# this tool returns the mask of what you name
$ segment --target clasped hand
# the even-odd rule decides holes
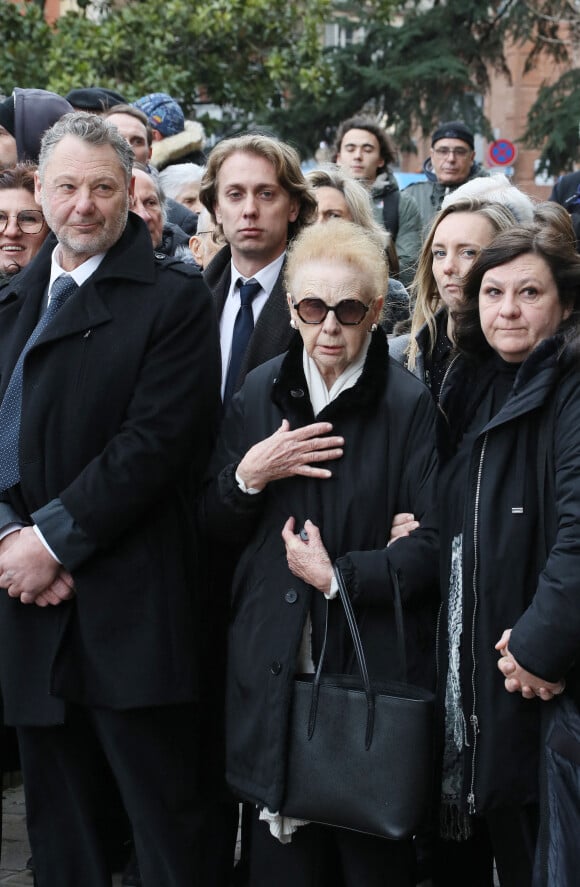
[[[343,453],[344,438],[340,436],[329,436],[333,426],[327,422],[314,423],[291,431],[289,422],[285,418],[275,433],[251,447],[239,463],[237,472],[248,488],[262,490],[269,482],[296,475],[324,479],[331,477],[332,473],[329,469],[311,464],[329,461],[342,457]]]
[[[498,668],[505,678],[504,685],[506,690],[511,693],[518,692],[526,699],[532,699],[537,697],[544,701],[548,701],[563,692],[565,685],[565,680],[554,683],[548,682],[528,672],[521,667],[509,650],[509,639],[511,635],[511,628],[504,631],[494,648],[502,655],[497,663]],[[410,534],[419,526],[412,513],[401,513],[394,516],[390,537],[388,545]]]
[[[565,688],[565,681],[559,681],[555,683],[548,682],[534,675],[522,668],[510,652],[508,646],[511,633],[511,629],[507,629],[503,633],[501,638],[494,647],[502,655],[498,662],[498,668],[505,678],[504,685],[506,690],[511,693],[518,692],[526,699],[532,699],[537,697],[544,701],[549,701],[555,696],[561,694]]]
[[[14,532],[0,540],[0,587],[5,588],[10,597],[19,598],[22,604],[35,604],[42,607],[59,604],[73,597],[75,593],[73,577],[55,560],[37,536],[32,527],[25,527]]]

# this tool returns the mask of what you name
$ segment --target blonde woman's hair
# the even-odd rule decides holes
[[[410,287],[411,297],[414,302],[409,344],[407,348],[407,365],[410,370],[414,370],[419,349],[416,336],[419,331],[426,324],[429,330],[428,355],[431,355],[436,342],[437,330],[435,315],[442,304],[433,273],[432,266],[433,262],[432,249],[436,231],[442,220],[454,213],[471,213],[482,216],[489,221],[495,234],[509,230],[518,223],[507,206],[471,198],[465,198],[455,202],[440,211],[434,220],[425,241],[418,261],[416,274]]]
[[[323,225],[313,225],[306,228],[293,240],[287,254],[285,277],[286,289],[292,294],[294,280],[304,265],[316,261],[325,261],[345,263],[354,269],[360,277],[362,289],[365,295],[372,300],[384,297],[388,286],[388,272],[381,240],[373,233],[352,222],[341,219],[332,219]]]
[[[337,166],[330,164],[314,170],[306,173],[306,179],[311,187],[315,192],[318,188],[325,187],[335,189],[343,195],[353,222],[375,233],[377,237],[383,239],[385,248],[391,236],[377,221],[374,214],[369,192],[361,183]]]

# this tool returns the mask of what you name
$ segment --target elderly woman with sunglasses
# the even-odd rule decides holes
[[[0,172],[0,284],[29,264],[39,250],[49,232],[40,206],[36,203],[35,194],[34,173],[36,168],[33,164],[22,163]]]
[[[434,408],[428,389],[389,357],[386,337],[379,324],[388,279],[381,244],[361,227],[340,219],[304,230],[289,249],[286,274],[289,323],[297,331],[288,351],[251,372],[227,411],[204,498],[204,522],[214,540],[235,559],[228,651],[226,716],[227,780],[235,794],[256,806],[250,850],[250,887],[322,886],[331,874],[347,887],[410,887],[415,884],[412,841],[392,842],[343,830],[291,821],[277,814],[284,802],[287,731],[292,681],[296,672],[312,671],[320,654],[326,619],[329,631],[324,670],[349,674],[355,669],[353,650],[339,601],[334,600],[335,568],[339,566],[356,611],[371,675],[382,680],[399,675],[388,560],[399,575],[405,612],[410,681],[426,686],[432,681],[434,612],[437,606],[437,537],[432,509],[435,498]],[[392,516],[402,509],[422,513],[420,530],[386,548]]]

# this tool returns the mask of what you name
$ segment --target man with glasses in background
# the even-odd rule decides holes
[[[455,120],[442,123],[432,134],[430,155],[423,167],[428,180],[411,184],[402,192],[414,199],[421,215],[423,236],[424,238],[434,217],[439,210],[446,195],[470,179],[489,175],[479,162],[475,161],[474,136],[472,132],[462,121]]]

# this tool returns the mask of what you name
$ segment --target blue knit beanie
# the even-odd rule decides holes
[[[133,102],[133,106],[145,113],[152,128],[157,130],[165,137],[175,135],[183,131],[185,122],[183,112],[180,106],[170,95],[163,93],[151,93]]]

